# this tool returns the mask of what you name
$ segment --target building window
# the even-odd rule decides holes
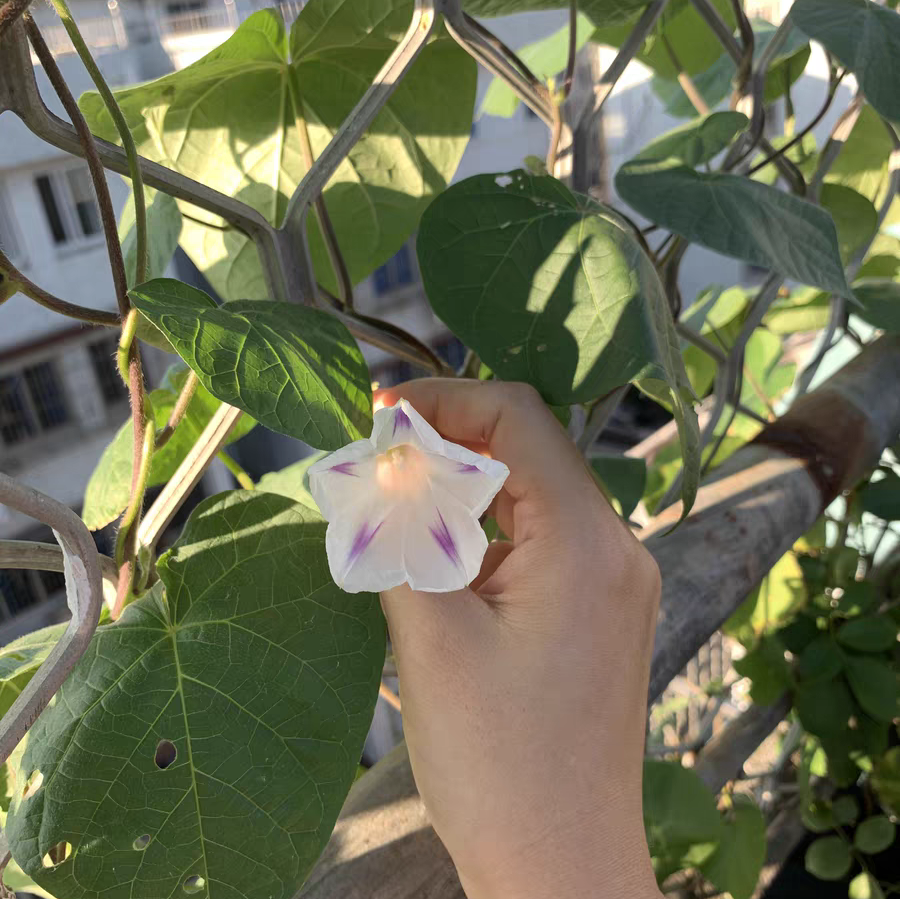
[[[118,342],[115,337],[109,337],[88,346],[94,372],[106,405],[110,406],[118,404],[127,398],[127,389],[118,372],[115,359]]]
[[[41,600],[33,588],[28,576],[28,572],[12,569],[0,569],[0,597],[5,618],[13,617]]]
[[[11,205],[1,184],[0,187],[0,247],[9,259],[17,263],[22,257],[21,246],[13,220]]]
[[[102,226],[89,172],[85,165],[63,171],[39,175],[34,180],[54,243],[61,245],[91,238],[102,233]]]
[[[0,439],[8,446],[16,445],[45,431],[50,431],[69,422],[69,414],[62,385],[52,361],[46,361],[26,368],[17,373],[0,376]]]
[[[380,296],[390,292],[400,287],[414,282],[414,268],[410,246],[406,243],[393,257],[373,273],[375,292]]]

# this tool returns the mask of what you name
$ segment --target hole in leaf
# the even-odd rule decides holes
[[[67,841],[63,841],[51,847],[42,859],[42,864],[44,868],[52,868],[58,866],[69,858],[72,853],[72,845]]]
[[[36,769],[29,777],[24,786],[22,797],[23,801],[33,797],[41,787],[43,779],[43,773]]]
[[[172,741],[164,739],[159,742],[155,752],[155,763],[158,768],[162,769],[166,769],[175,761],[177,754],[177,750],[175,745]]]
[[[134,850],[141,851],[147,848],[151,840],[151,834],[144,834],[134,839],[133,846]]]
[[[508,175],[500,175],[495,178],[495,182],[498,186],[502,188],[508,186],[512,183],[513,179]]]
[[[183,884],[183,891],[188,894],[195,894],[201,892],[205,887],[205,880],[202,876],[196,875],[192,875],[185,880]]]

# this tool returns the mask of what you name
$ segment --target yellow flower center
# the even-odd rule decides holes
[[[405,496],[414,496],[419,494],[427,487],[427,461],[424,453],[415,446],[408,444],[401,444],[376,457],[376,476],[379,485],[384,491]]]

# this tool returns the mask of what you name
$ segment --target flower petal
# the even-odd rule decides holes
[[[444,442],[438,433],[405,399],[401,399],[395,406],[379,409],[374,414],[374,422],[371,440],[377,452],[382,453],[398,445],[410,444],[427,452],[444,454]]]
[[[369,440],[360,440],[349,444],[332,453],[310,466],[308,473],[310,491],[324,518],[330,521],[357,505],[361,492],[366,490],[366,485],[375,484],[375,450]]]
[[[348,593],[375,592],[391,588],[406,582],[407,575],[402,563],[402,552],[404,540],[405,517],[396,506],[386,508],[381,497],[371,496],[368,501],[343,509],[341,515],[329,522],[326,534],[326,551],[331,574],[336,584]]]
[[[412,507],[405,523],[405,537],[403,547],[403,561],[409,585],[414,589],[427,592],[444,592],[461,589],[473,581],[479,572],[488,544],[484,531],[466,507],[453,496],[438,488],[432,491],[435,501],[433,505],[419,503]]]
[[[500,462],[480,455],[458,445],[445,441],[445,455],[427,454],[429,479],[433,487],[444,493],[454,497],[463,504],[472,516],[477,519],[483,514],[503,485],[509,474],[507,466]]]

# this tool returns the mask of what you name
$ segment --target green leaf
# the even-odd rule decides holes
[[[651,855],[657,860],[658,867],[666,867],[688,861],[698,866],[709,858],[724,835],[724,827],[716,806],[715,798],[696,773],[683,767],[679,763],[645,759],[643,771],[643,816]]]
[[[848,888],[848,895],[849,899],[884,899],[884,894],[878,882],[873,875],[866,871],[864,871],[854,877],[851,881]]]
[[[871,855],[884,851],[893,844],[896,834],[896,827],[885,815],[876,815],[866,819],[859,824],[854,835],[854,846],[862,852]]]
[[[504,16],[516,13],[543,10],[568,8],[568,0],[464,0],[463,7],[470,15],[482,17]],[[646,0],[580,0],[578,7],[580,11],[589,16],[596,23],[627,21],[635,16],[646,4]]]
[[[874,609],[879,604],[879,596],[872,582],[862,582],[850,581],[843,586],[843,595],[838,602],[837,609],[843,615],[851,617],[863,614]]]
[[[384,626],[377,595],[345,595],[330,580],[325,550],[325,524],[316,513],[283,497],[256,491],[235,491],[207,499],[195,509],[178,543],[158,561],[161,584],[128,607],[116,624],[100,628],[58,698],[32,728],[20,769],[23,777],[40,770],[44,780],[33,796],[13,802],[6,831],[12,853],[27,875],[57,896],[75,899],[123,895],[178,896],[193,876],[204,879],[209,899],[262,896],[289,899],[300,886],[327,841],[355,773],[375,703],[385,647]],[[62,840],[72,844],[71,858],[49,869],[42,865],[43,854]]]
[[[752,682],[750,693],[754,702],[761,705],[773,704],[791,686],[790,667],[785,658],[785,648],[777,637],[762,637],[756,646],[743,657],[733,662],[734,669],[741,677],[749,677]]]
[[[877,481],[870,481],[859,493],[859,499],[862,510],[870,513],[886,521],[900,520],[900,476],[893,472],[888,472],[884,477]]]
[[[847,730],[848,722],[856,708],[849,690],[841,678],[837,678],[830,681],[816,681],[809,683],[801,683],[795,694],[795,707],[803,727],[810,733],[820,737],[831,737],[842,733]]]
[[[97,530],[115,520],[127,506],[130,494],[133,458],[133,436],[132,423],[130,418],[120,429],[104,451],[87,485],[81,516],[90,530]],[[221,404],[199,384],[184,416],[171,438],[153,457],[147,487],[157,486],[170,479]],[[160,388],[150,392],[150,399],[153,407],[155,428],[160,429],[165,426],[188,376],[189,370],[180,367],[170,367]],[[257,423],[245,414],[228,437],[229,444],[247,434]]]
[[[285,496],[310,508],[318,511],[318,507],[309,490],[308,479],[308,470],[312,464],[324,457],[325,453],[314,453],[278,471],[266,473],[258,482],[257,489],[264,491]]]
[[[629,228],[611,209],[571,192],[554,178],[517,171],[504,175],[479,175],[452,186],[429,207],[421,222],[417,246],[426,291],[434,311],[466,345],[472,347],[499,378],[532,383],[549,403],[562,405],[593,400],[630,381],[657,400],[674,406],[685,463],[684,510],[691,508],[698,475],[698,431],[689,388],[665,292],[655,268]]]
[[[808,38],[796,28],[791,28],[784,46],[775,56],[767,73],[764,91],[764,100],[766,104],[772,103],[784,94],[787,85],[791,85],[802,75],[810,54]],[[723,52],[709,68],[693,76],[692,81],[709,108],[715,108],[731,94],[738,67],[729,54]],[[652,88],[663,103],[668,114],[680,118],[694,118],[698,113],[676,79],[656,75],[652,81]],[[752,19],[751,23],[755,35],[754,60],[758,60],[778,28],[763,19]]]
[[[854,309],[855,313],[875,327],[893,333],[900,333],[900,283],[886,278],[865,279],[854,284],[854,294],[863,309]]]
[[[212,395],[251,414],[258,421],[271,429],[302,440],[316,448],[333,450],[368,435],[372,426],[372,402],[368,368],[355,341],[341,322],[327,313],[296,304],[261,301],[234,301],[219,308],[205,292],[171,279],[158,279],[130,292],[132,303],[162,331]]]
[[[897,626],[888,617],[875,617],[857,618],[846,623],[840,628],[837,634],[837,639],[842,645],[854,650],[865,652],[883,652],[893,647],[897,641]]]
[[[634,510],[642,495],[647,475],[645,460],[621,455],[603,455],[590,458],[590,464],[594,472],[618,504],[618,511],[624,518],[628,518]]]
[[[776,633],[786,649],[795,655],[800,655],[821,633],[817,626],[815,617],[801,613]]]
[[[884,808],[892,815],[900,815],[900,745],[887,751],[876,763],[871,776],[871,784]]]
[[[825,327],[828,321],[830,312],[830,297],[828,293],[812,288],[802,288],[792,291],[785,297],[777,300],[764,318],[764,323],[768,329],[777,334],[792,334],[798,332],[816,331]]]
[[[859,813],[859,804],[853,795],[843,795],[834,799],[832,805],[832,809],[835,821],[839,825],[849,825],[853,823],[857,820]]]
[[[5,715],[11,706],[59,640],[66,628],[66,623],[60,623],[29,633],[9,643],[0,650],[0,716]]]
[[[735,899],[750,899],[755,889],[766,854],[766,825],[764,817],[758,807],[747,798],[735,794],[732,812],[725,822],[721,842],[713,854],[701,867],[703,873],[717,889],[730,894]]]
[[[852,857],[848,848],[841,838],[837,836],[827,836],[815,840],[807,849],[805,857],[805,867],[808,872],[821,880],[834,881],[843,879],[849,872],[852,866]]]
[[[635,58],[663,77],[674,79],[678,72],[665,46],[663,36],[669,42],[685,72],[690,75],[698,74],[712,65],[721,55],[722,47],[718,39],[691,3],[677,5],[672,3],[663,11],[656,28],[636,54]],[[631,35],[632,23],[616,24],[612,21],[603,22],[595,19],[600,27],[590,39],[594,42],[620,48]],[[712,4],[731,29],[735,27],[733,8],[730,0],[712,0]]]
[[[820,199],[821,205],[831,213],[837,232],[841,258],[845,266],[861,248],[867,246],[877,231],[878,223],[878,212],[869,200],[851,188],[840,184],[826,183],[821,188]]]
[[[517,55],[539,79],[546,83],[551,78],[564,71],[567,65],[569,48],[569,26],[567,24],[557,31],[538,41],[526,45],[516,50]],[[486,92],[480,108],[480,113],[509,118],[514,114],[520,103],[519,99],[506,82],[495,76]],[[576,49],[580,49],[587,41],[595,28],[586,16],[579,12],[577,17],[576,36]]]
[[[826,182],[840,184],[852,188],[879,207],[883,201],[890,183],[890,158],[894,148],[892,138],[880,117],[870,105],[864,104],[850,134],[845,141],[826,176]]]
[[[801,809],[801,820],[805,827],[814,833],[825,833],[835,828],[835,821],[830,803],[820,800],[814,800]]]
[[[900,120],[900,96],[894,76],[896,61],[900,56],[900,14],[868,0],[797,0],[790,10],[794,23],[811,38],[818,41],[845,66],[853,71],[868,102],[882,115],[891,120]]]
[[[778,272],[801,282],[843,295],[850,294],[841,263],[835,227],[830,215],[818,206],[781,191],[737,175],[700,173],[690,167],[711,159],[747,121],[739,113],[714,113],[662,136],[621,167],[615,177],[616,190],[625,201],[647,219],[711,250]]]
[[[290,196],[307,171],[299,123],[306,122],[313,154],[317,158],[360,98],[409,26],[414,0],[386,0],[374,4],[337,0],[310,0],[298,15],[288,40],[279,11],[268,9],[252,14],[226,42],[194,64],[153,82],[115,92],[142,155],[252,206],[273,225],[282,224]],[[323,195],[353,282],[358,282],[391,257],[412,234],[424,209],[453,176],[469,137],[475,100],[476,64],[444,31],[424,48],[409,73],[397,85],[383,109],[326,186]],[[210,224],[185,219],[180,243],[224,299],[269,299],[256,249],[245,235],[215,217],[191,207],[191,215]],[[314,216],[308,216],[307,229],[317,281],[334,290],[337,284]],[[118,134],[97,93],[88,93],[80,101],[93,132],[115,142]]]
[[[782,341],[780,337],[764,329],[757,329],[750,337],[744,351],[743,379],[741,394],[741,401],[744,406],[764,416],[773,412],[775,403],[792,386],[797,366],[793,363],[782,363]]]
[[[897,680],[893,669],[886,663],[876,659],[863,657],[848,657],[845,665],[848,682],[861,707],[876,720],[890,722],[897,713]]]
[[[833,637],[829,634],[823,634],[812,641],[801,653],[798,662],[798,675],[806,682],[822,680],[830,681],[842,671],[844,662],[843,656]]]

